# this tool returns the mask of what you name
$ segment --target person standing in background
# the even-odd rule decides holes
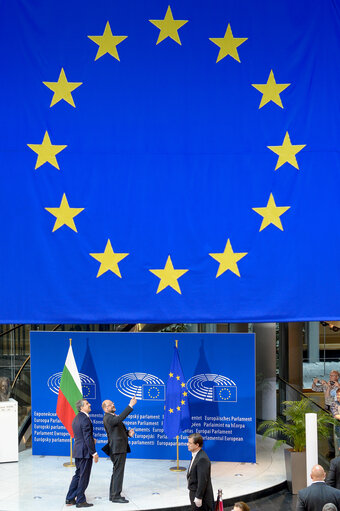
[[[306,488],[303,489],[298,492],[298,497],[296,507],[296,511],[320,511],[325,504],[330,503],[334,503],[340,510],[340,490],[333,488],[325,483],[325,472],[322,466],[316,465],[312,467],[310,476],[312,480],[312,484]]]
[[[333,369],[330,373],[328,382],[323,379],[313,378],[312,389],[315,392],[324,392],[325,406],[327,410],[331,410],[330,409],[331,404],[335,401],[336,397],[336,392],[339,387],[340,389],[339,378],[339,372]]]
[[[211,480],[211,463],[209,458],[202,448],[203,444],[203,437],[198,433],[194,433],[188,436],[188,450],[192,453],[192,458],[187,473],[188,488],[192,511],[197,511],[198,508],[201,511],[212,511],[214,506],[213,490]]]

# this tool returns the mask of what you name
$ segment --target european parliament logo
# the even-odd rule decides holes
[[[96,387],[94,383],[87,383],[83,384],[82,382],[82,389],[83,397],[87,399],[96,399]]]
[[[142,399],[145,400],[164,400],[165,398],[165,385],[160,385],[146,384],[142,386]]]
[[[89,376],[82,373],[79,373],[82,389],[82,393],[84,398],[89,400],[93,399],[94,401],[96,398],[96,384],[93,378]],[[61,376],[62,378],[62,371],[54,374],[48,379],[47,384],[48,388],[54,393],[58,395],[59,391]]]
[[[230,386],[217,386],[213,387],[213,401],[218,402],[237,402],[237,388],[238,387],[229,385]]]
[[[143,373],[135,372],[133,373],[127,373],[116,380],[116,387],[120,393],[130,398],[135,396],[138,400],[161,401],[165,401],[165,386],[163,381],[158,377],[148,373]]]
[[[213,402],[237,402],[237,387],[235,382],[223,375],[211,374],[198,374],[200,375],[195,375],[188,380],[187,385],[188,392],[193,396],[201,400]]]

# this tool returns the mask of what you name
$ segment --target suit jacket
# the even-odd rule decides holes
[[[339,489],[340,489],[340,457],[335,457],[337,458],[332,459],[330,463],[330,467],[327,478],[326,479],[326,483],[332,487]]]
[[[208,509],[213,509],[214,500],[211,479],[211,462],[205,451],[201,449],[197,454],[193,462],[190,467],[190,471],[187,472],[188,488],[190,492],[195,492],[195,497],[203,500],[203,508]]]
[[[326,483],[322,482],[315,482],[308,487],[298,492],[298,498],[296,507],[296,511],[320,511],[326,503],[334,503],[340,510],[340,490],[330,487]]]
[[[74,458],[91,458],[96,451],[95,444],[93,437],[93,426],[91,421],[87,415],[83,412],[79,412],[74,419],[72,423],[72,427],[74,435],[74,441],[73,454]]]
[[[121,414],[117,415],[110,413],[105,413],[103,419],[104,425],[108,438],[109,449],[111,454],[125,453],[130,452],[130,448],[128,442],[128,431],[122,421],[132,412],[133,408],[128,405]]]

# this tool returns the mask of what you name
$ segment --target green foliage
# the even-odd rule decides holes
[[[282,403],[285,407],[282,413],[286,419],[285,421],[279,417],[275,420],[264,421],[258,428],[259,432],[263,431],[263,436],[268,436],[276,438],[279,435],[282,439],[277,440],[274,446],[274,450],[286,442],[292,446],[294,451],[300,452],[304,451],[306,446],[305,431],[305,413],[315,413],[315,410],[307,398],[300,401],[286,401]],[[322,410],[317,413],[317,418],[318,434],[322,437],[328,438],[331,434],[330,427],[336,424],[340,424],[338,420],[333,418],[330,414]]]

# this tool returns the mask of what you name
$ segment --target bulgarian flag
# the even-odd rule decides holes
[[[83,398],[81,382],[71,346],[70,345],[67,356],[60,383],[56,412],[58,417],[68,431],[72,438],[74,437],[72,426],[72,421],[78,412],[74,404],[79,400]]]

